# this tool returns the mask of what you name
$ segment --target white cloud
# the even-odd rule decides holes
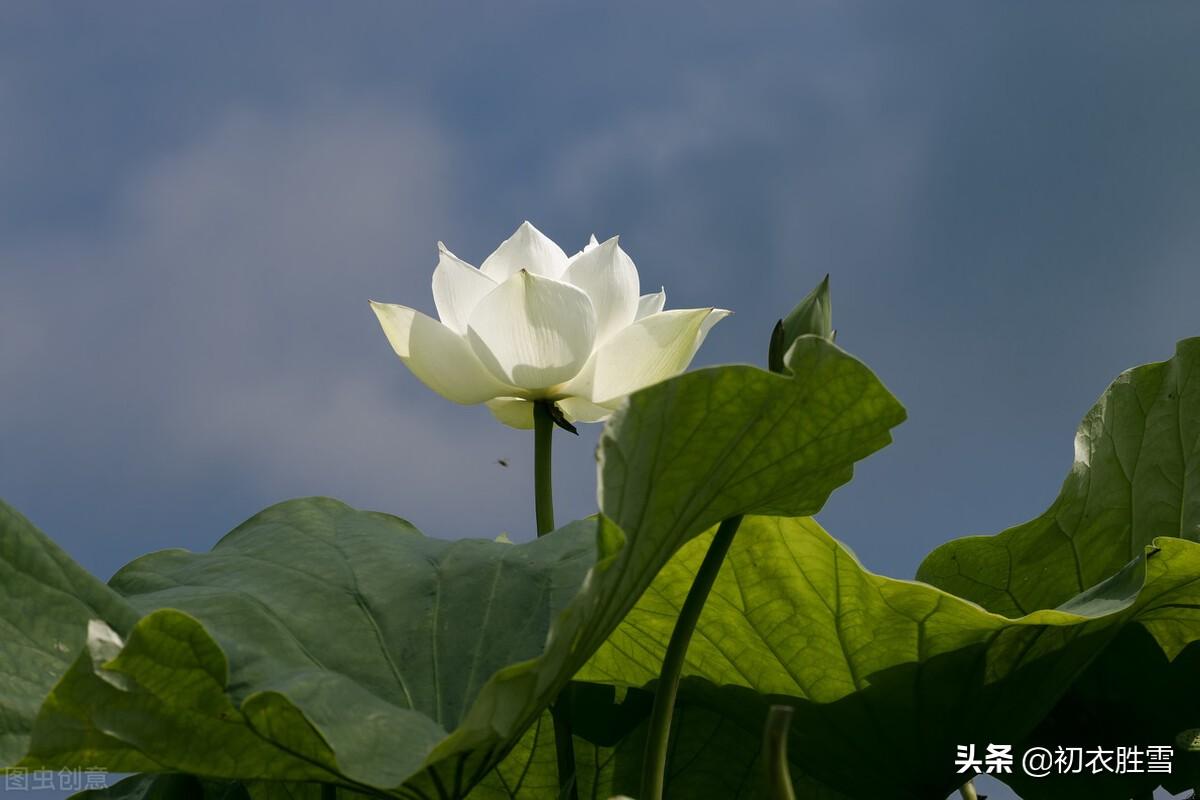
[[[817,261],[831,252],[844,263],[871,258],[881,248],[891,252],[910,249],[914,217],[923,211],[913,200],[924,187],[933,153],[937,109],[892,101],[896,80],[889,60],[866,42],[810,63],[794,53],[767,51],[732,68],[701,65],[681,78],[678,86],[655,106],[637,106],[563,148],[548,175],[553,193],[585,219],[597,208],[608,208],[621,191],[639,206],[636,225],[648,240],[647,263],[676,264],[674,277],[703,293],[734,291],[749,273],[755,275],[764,297],[801,296],[824,270]],[[747,241],[754,241],[759,261],[746,261]],[[807,273],[796,269],[800,258],[807,262]],[[731,197],[739,198],[740,209],[730,204]]]
[[[23,390],[8,393],[0,429],[33,431],[66,457],[72,441],[87,440],[97,461],[130,457],[148,460],[140,469],[184,481],[211,473],[235,475],[271,499],[317,492],[435,522],[431,533],[492,536],[503,526],[522,536],[527,509],[526,474],[498,466],[496,458],[522,460],[525,442],[492,421],[485,409],[450,406],[412,378],[392,354],[367,306],[368,297],[431,307],[430,281],[439,239],[453,208],[454,157],[437,127],[419,113],[389,111],[369,103],[324,103],[293,113],[235,110],[183,147],[137,172],[119,192],[120,213],[113,229],[67,248],[53,244],[3,258],[21,261],[5,289],[1,356],[6,376],[20,375]]]

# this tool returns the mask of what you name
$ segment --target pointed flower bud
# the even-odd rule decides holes
[[[806,335],[815,335],[833,341],[836,333],[832,327],[829,278],[827,274],[819,285],[802,300],[785,318],[778,321],[772,333],[770,344],[768,361],[769,369],[774,372],[783,372],[785,368],[785,354],[798,337]]]

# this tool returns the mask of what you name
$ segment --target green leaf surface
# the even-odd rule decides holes
[[[128,631],[137,620],[137,612],[115,592],[74,563],[57,545],[39,533],[29,521],[9,506],[0,501],[0,767],[15,763],[26,752],[36,713],[46,695],[83,649],[89,620],[100,618],[119,631]]]
[[[224,538],[209,554],[165,551],[134,560],[110,584],[146,613],[122,643],[112,644],[101,629],[94,636],[92,658],[81,659],[42,709],[83,720],[165,768],[209,776],[269,781],[327,781],[361,789],[398,787],[424,769],[432,751],[462,724],[470,697],[476,696],[497,668],[539,655],[553,614],[568,604],[595,559],[595,523],[578,522],[537,543],[517,546],[482,540],[449,541],[426,538],[398,517],[354,510],[334,500],[317,498],[282,504],[264,511]],[[47,766],[61,759],[97,761],[106,754],[68,738],[66,723],[38,726],[25,766]],[[454,795],[481,765],[456,763],[445,791]],[[506,709],[498,709],[492,720],[503,725]],[[116,769],[149,768],[122,762]],[[440,776],[425,776],[436,787]]]
[[[953,764],[957,744],[1018,741],[1028,733],[1088,664],[1130,622],[1200,603],[1200,544],[1163,538],[1107,581],[1058,608],[1010,619],[926,584],[873,575],[811,519],[748,517],[743,523],[702,614],[683,674],[725,690],[743,686],[762,702],[787,703],[796,709],[788,748],[799,777],[853,797],[887,796],[897,798],[944,797],[962,781]],[[648,686],[656,678],[676,616],[711,537],[710,532],[682,547],[627,617],[577,676],[579,680],[623,686]]]
[[[632,395],[627,404],[614,414],[600,442],[600,505],[605,516],[630,539],[612,573],[614,612],[605,633],[612,630],[679,546],[724,519],[740,514],[803,516],[819,511],[834,489],[852,479],[853,463],[891,442],[889,430],[905,418],[905,411],[865,366],[819,336],[803,336],[788,350],[793,377],[770,374],[747,366],[696,371]]]
[[[1075,437],[1075,460],[1058,496],[1047,511],[1035,519],[992,536],[973,536],[952,540],[932,551],[920,566],[916,577],[1000,613],[1013,615],[1057,605],[1117,571],[1157,536],[1200,538],[1200,338],[1181,340],[1172,359],[1135,368],[1121,374],[1084,418]],[[1195,637],[1189,630],[1182,639]]]
[[[144,615],[136,624],[92,624],[86,646],[42,705],[22,766],[69,766],[84,760],[117,769],[174,771],[274,788],[323,781],[361,792],[423,798],[461,797],[514,745],[622,618],[677,548],[725,516],[743,513],[813,514],[852,473],[852,464],[890,441],[888,430],[903,419],[903,410],[867,368],[826,340],[803,336],[788,352],[791,377],[738,366],[697,370],[634,394],[610,422],[600,444],[601,516],[518,546],[487,540],[443,541],[424,537],[402,520],[319,498],[282,503],[250,519],[205,554],[165,551],[140,558],[119,572],[110,584]]]

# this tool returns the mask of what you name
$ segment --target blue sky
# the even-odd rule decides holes
[[[1070,466],[1074,426],[1111,379],[1128,366],[1169,357],[1178,338],[1200,334],[1200,49],[1200,7],[1192,3],[803,3],[570,5],[520,2],[493,4],[64,3],[0,4],[0,493],[102,578],[139,553],[172,545],[202,550],[259,508],[290,497],[321,493],[404,516],[435,537],[532,535],[531,436],[497,425],[483,407],[455,407],[422,386],[395,360],[367,305],[368,297],[434,310],[429,286],[438,240],[476,264],[527,218],[573,253],[590,235],[620,235],[648,290],[666,286],[668,307],[724,306],[737,312],[715,329],[695,363],[764,362],[771,324],[828,271],[840,344],[869,363],[910,411],[891,446],[860,466],[854,483],[836,493],[819,519],[874,571],[910,578],[923,555],[948,537],[997,531],[1041,512]],[[557,438],[559,519],[593,512],[595,425],[576,440]]]

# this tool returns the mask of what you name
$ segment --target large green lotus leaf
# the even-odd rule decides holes
[[[862,567],[853,554],[810,519],[749,517],[744,521],[703,611],[687,656],[684,675],[724,688],[739,687],[796,708],[789,742],[792,761],[802,777],[852,797],[943,798],[962,780],[953,763],[957,744],[1015,743],[1029,732],[1072,682],[1119,631],[1140,617],[1186,617],[1200,600],[1200,544],[1163,537],[1109,579],[1058,608],[1010,619],[926,584],[874,575]],[[621,686],[646,686],[656,679],[674,622],[711,537],[710,532],[685,545],[662,571],[641,600],[577,676],[581,680]]]
[[[528,544],[426,539],[397,517],[354,510],[326,498],[294,501],[268,509],[227,536],[208,555],[169,550],[138,559],[115,576],[111,584],[146,615],[124,634],[94,623],[87,646],[43,704],[23,766],[71,766],[81,760],[102,765],[112,741],[156,766],[120,767],[185,772],[210,778],[283,783],[321,781],[405,797],[460,797],[510,750],[574,673],[603,642],[677,548],[726,516],[745,513],[813,513],[852,472],[852,464],[890,441],[889,431],[905,412],[865,366],[822,338],[802,337],[788,351],[789,376],[736,365],[688,373],[634,394],[610,422],[600,444],[601,510],[607,517],[574,524]]]
[[[1058,496],[1047,511],[1035,519],[992,536],[972,536],[949,541],[929,554],[919,568],[917,577],[999,613],[1012,614],[1053,607],[1117,571],[1156,536],[1200,538],[1200,378],[1200,337],[1180,341],[1173,359],[1132,368],[1117,378],[1083,419],[1075,438],[1075,460]]]
[[[461,722],[473,698],[498,668],[539,654],[553,615],[569,603],[595,559],[595,522],[577,522],[538,542],[519,546],[483,540],[450,541],[426,538],[398,517],[355,510],[331,499],[311,498],[268,508],[224,538],[206,555],[172,549],[142,557],[119,571],[109,583],[145,614],[122,641],[102,626],[94,626],[87,650],[44,704],[23,767],[52,767],[62,760],[103,764],[106,752],[89,746],[97,730],[168,769],[213,777],[271,781],[325,781],[363,790],[397,788],[424,769],[431,753]],[[461,793],[487,757],[481,752],[478,763],[455,765],[446,793]],[[436,786],[441,777],[430,773],[425,778]],[[505,708],[493,717],[504,724]]]
[[[81,568],[14,509],[0,501],[0,767],[16,763],[27,750],[36,712],[47,694],[83,649],[89,620],[99,618],[118,631],[129,631],[139,614],[115,592]],[[146,763],[134,769],[153,767]]]

